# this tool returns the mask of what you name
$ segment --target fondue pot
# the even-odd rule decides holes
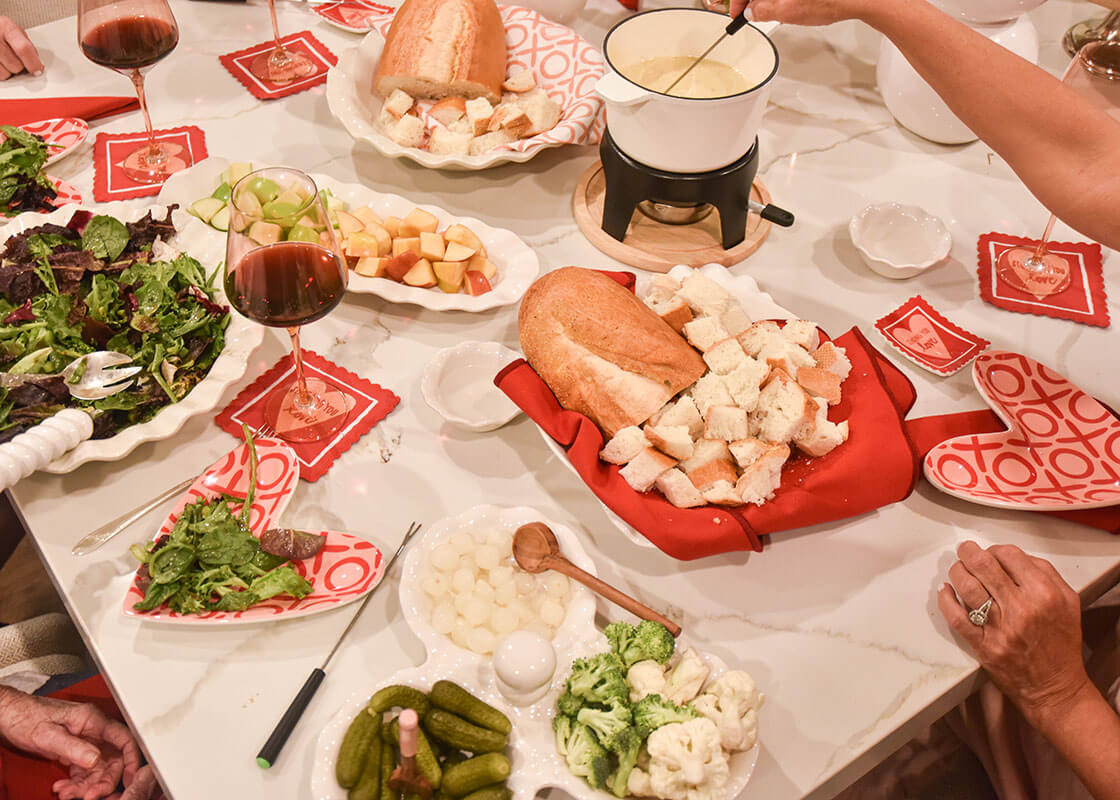
[[[668,95],[640,85],[625,77],[628,68],[646,59],[663,56],[699,57],[724,31],[729,21],[726,15],[701,9],[665,8],[636,14],[615,25],[605,37],[604,52],[609,69],[596,85],[596,92],[605,100],[607,127],[617,147],[635,160],[656,169],[679,173],[700,173],[719,169],[742,158],[753,146],[769,96],[770,85],[778,66],[778,52],[770,38],[749,24],[717,46],[708,57],[734,68],[747,78],[751,89],[727,96],[711,98],[685,98]]]

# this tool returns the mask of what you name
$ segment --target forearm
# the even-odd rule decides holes
[[[1027,721],[1046,737],[1070,765],[1096,800],[1120,800],[1120,716],[1087,679],[1077,695],[1067,702],[1042,712],[1023,711]]]
[[[922,0],[857,0],[858,17],[890,38],[914,68],[967,126],[1004,158],[1038,200],[1070,226],[1105,245],[1120,249],[1120,220],[1110,209],[1108,198],[1120,195],[1120,124],[1068,86]]]

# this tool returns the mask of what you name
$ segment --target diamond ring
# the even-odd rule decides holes
[[[974,625],[979,626],[983,626],[987,623],[990,610],[992,606],[993,600],[990,596],[981,606],[970,611],[968,617],[969,621]]]

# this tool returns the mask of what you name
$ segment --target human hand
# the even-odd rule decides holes
[[[1014,545],[996,545],[985,550],[968,540],[957,548],[958,561],[949,568],[950,585],[944,583],[938,594],[938,606],[953,630],[967,642],[995,683],[1037,728],[1042,717],[1061,710],[1090,685],[1082,659],[1081,609],[1078,595],[1061,577],[1049,561],[1029,555]],[[979,626],[969,621],[968,611],[980,607],[990,596],[993,600],[986,624]]]
[[[41,74],[44,67],[37,50],[23,30],[9,17],[0,16],[0,81],[5,80],[13,75],[26,71],[36,76]]]
[[[126,786],[131,784],[140,766],[140,753],[132,736],[125,725],[108,718],[95,706],[33,696],[3,687],[0,691],[0,736],[13,747],[61,764],[69,769],[70,777],[56,782],[52,788],[62,800],[96,800],[114,792],[123,775]]]
[[[750,0],[750,12],[748,17],[756,21],[772,21],[807,26],[818,26],[858,17],[862,11],[861,0]],[[748,4],[748,0],[730,0],[730,15],[735,18]]]
[[[145,765],[137,771],[133,780],[126,787],[124,792],[113,795],[106,800],[159,800],[164,797],[162,790],[150,765]]]

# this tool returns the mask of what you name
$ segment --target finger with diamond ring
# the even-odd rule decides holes
[[[969,611],[968,616],[969,622],[976,626],[981,627],[987,624],[989,618],[989,614],[993,604],[993,600],[990,596],[982,605]]]

